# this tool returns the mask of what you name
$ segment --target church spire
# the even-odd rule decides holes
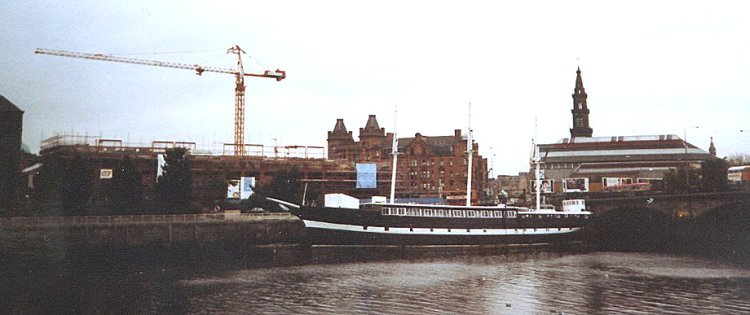
[[[580,137],[591,137],[593,133],[592,129],[589,125],[589,110],[587,106],[587,95],[584,88],[581,75],[580,67],[578,67],[576,81],[574,91],[572,95],[574,105],[572,110],[573,126],[570,130],[571,138]]]
[[[716,148],[714,144],[713,137],[710,138],[710,143],[709,152],[712,156],[716,157]]]

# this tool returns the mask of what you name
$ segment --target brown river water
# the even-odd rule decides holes
[[[0,313],[160,313],[327,314],[488,314],[750,314],[750,264],[725,261],[717,258],[668,254],[604,252],[567,252],[539,249],[447,253],[439,248],[409,254],[402,249],[292,248],[276,255],[174,263],[144,259],[110,260],[82,263],[63,260],[42,263],[34,259],[10,260],[4,256],[0,278]]]

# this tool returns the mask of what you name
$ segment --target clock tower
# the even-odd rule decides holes
[[[577,75],[574,93],[572,94],[573,102],[572,116],[573,120],[573,128],[570,129],[571,138],[580,137],[592,137],[593,131],[589,124],[589,110],[587,106],[587,95],[583,86],[581,75],[580,67],[576,71]]]

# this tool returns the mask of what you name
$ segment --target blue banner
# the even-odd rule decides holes
[[[376,176],[377,170],[377,165],[369,163],[367,164],[361,164],[356,164],[357,176],[356,188],[377,188],[376,180],[377,180]]]

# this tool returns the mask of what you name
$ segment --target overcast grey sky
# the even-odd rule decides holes
[[[231,75],[206,73],[200,78],[191,71],[59,57],[33,54],[35,48],[60,49],[233,68],[237,57],[224,54],[229,46],[240,45],[252,58],[245,61],[246,71],[287,70],[287,80],[247,78],[246,143],[325,146],[327,133],[341,117],[354,135],[373,113],[387,132],[393,131],[394,106],[399,108],[397,132],[402,138],[419,132],[429,136],[451,135],[454,129],[466,129],[468,103],[472,102],[472,124],[481,154],[494,162],[495,175],[528,170],[529,149],[537,116],[539,141],[546,144],[569,136],[576,67],[581,66],[594,136],[675,134],[706,150],[713,135],[720,156],[750,152],[750,132],[740,134],[739,129],[750,129],[750,1],[518,1],[512,2],[482,1],[99,1],[10,1],[1,5],[0,93],[25,111],[23,141],[37,153],[40,140],[56,133],[86,134],[146,143],[155,140],[195,141],[206,145],[233,141],[234,79]],[[192,52],[162,54],[155,52]]]

